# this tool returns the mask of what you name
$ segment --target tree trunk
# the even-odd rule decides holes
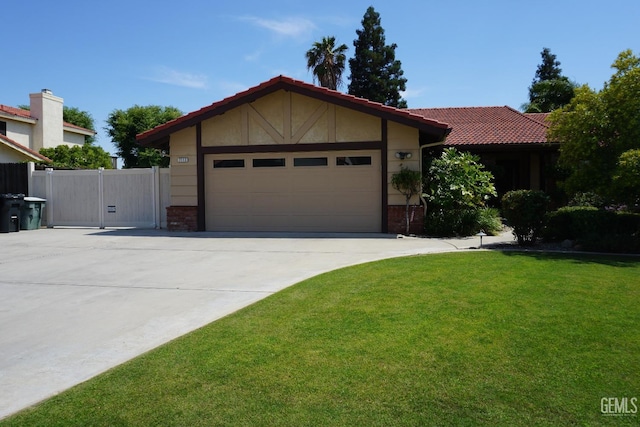
[[[405,217],[406,225],[406,235],[409,235],[410,228],[409,213],[409,209],[410,197],[406,197]]]

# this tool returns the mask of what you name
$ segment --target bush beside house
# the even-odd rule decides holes
[[[542,231],[545,216],[549,202],[549,198],[544,192],[535,190],[518,190],[508,192],[503,196],[502,203],[502,212],[507,221],[507,224],[512,227],[514,236],[516,237],[519,245],[530,245],[535,244]]]
[[[595,251],[621,253],[640,253],[640,214],[613,211],[587,206],[574,206],[561,208],[546,215],[543,236],[546,241],[570,241],[574,247],[589,251]]]

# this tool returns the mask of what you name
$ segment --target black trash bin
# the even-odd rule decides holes
[[[11,232],[18,232],[20,229],[21,208],[24,200],[24,194],[0,194],[0,232],[4,233]]]

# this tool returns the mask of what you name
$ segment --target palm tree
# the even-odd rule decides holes
[[[335,45],[335,37],[323,37],[322,42],[315,42],[312,48],[306,52],[307,64],[307,69],[312,71],[314,78],[314,83],[317,79],[321,86],[335,90],[342,84],[342,76],[345,66],[346,56],[344,52],[348,49],[347,45],[343,44],[337,47]]]

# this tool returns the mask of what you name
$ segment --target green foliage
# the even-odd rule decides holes
[[[549,80],[553,80],[561,78],[561,73],[560,62],[556,60],[556,54],[551,54],[550,49],[545,47],[541,53],[542,61],[538,66],[536,72],[535,77],[533,83],[537,82]]]
[[[458,209],[447,211],[440,209],[434,209],[428,210],[425,220],[425,230],[428,235],[437,236],[471,236],[481,231],[489,235],[497,235],[503,228],[501,219],[498,210],[493,208],[477,208],[473,209]]]
[[[101,167],[108,169],[112,168],[111,156],[100,147],[87,143],[80,146],[74,146],[70,147],[66,145],[60,145],[56,147],[48,148],[42,148],[39,153],[53,160],[51,166],[56,168],[73,169],[96,169]]]
[[[349,49],[345,43],[336,48],[335,37],[331,37],[323,37],[322,42],[315,42],[312,48],[306,52],[307,68],[313,72],[314,80],[319,82],[321,86],[331,89],[336,90],[342,85],[342,76],[345,66],[346,59],[345,52]]]
[[[502,211],[503,215],[507,220],[508,225],[512,227],[514,236],[516,237],[519,245],[530,245],[535,243],[542,230],[545,215],[549,201],[548,197],[543,191],[527,190],[514,190],[506,193],[502,199]]]
[[[624,152],[620,155],[617,166],[612,179],[613,191],[616,196],[616,200],[626,204],[631,207],[637,208],[640,203],[640,149],[633,149]]]
[[[571,81],[566,76],[558,79],[541,81],[532,84],[529,89],[529,94],[530,102],[526,107],[525,112],[529,113],[542,112],[544,113],[553,111],[568,104],[574,96],[575,92],[576,84]]]
[[[571,206],[591,207],[600,208],[604,208],[605,204],[605,200],[597,194],[592,192],[587,192],[585,193],[576,193],[573,198],[569,201],[568,205]]]
[[[615,202],[620,202],[620,180],[614,183],[614,176],[631,171],[625,166],[633,164],[633,153],[621,158],[626,151],[640,149],[640,59],[628,50],[621,53],[612,66],[616,71],[601,91],[594,91],[586,85],[576,89],[576,94],[572,101],[562,109],[552,113],[549,119],[551,123],[548,140],[561,142],[559,165],[568,171],[568,177],[561,184],[569,196],[579,192],[594,192]],[[630,191],[634,194],[640,194],[639,187],[626,187],[626,191]]]
[[[574,92],[577,85],[561,74],[560,62],[556,60],[556,55],[550,53],[550,49],[544,48],[541,53],[542,63],[538,65],[535,76],[529,89],[529,103],[524,105],[523,108],[527,113],[540,112],[550,112],[562,107],[570,102],[574,95]]]
[[[489,215],[483,210],[490,198],[496,196],[496,191],[493,182],[493,175],[485,170],[478,157],[466,152],[460,152],[453,148],[449,148],[444,150],[440,157],[432,160],[428,170],[425,196],[428,201],[428,206],[425,225],[427,233],[431,235],[470,235],[476,233],[485,227],[480,224],[480,219]],[[489,229],[484,232],[491,233]]]
[[[124,168],[129,168],[158,166],[165,167],[169,165],[168,150],[160,150],[153,148],[146,148],[139,145],[136,140],[136,135],[181,116],[182,112],[173,106],[163,107],[155,105],[145,106],[136,105],[126,110],[117,109],[111,112],[106,120],[108,125],[105,129],[116,147],[118,156],[124,159]]]
[[[420,194],[422,189],[422,174],[418,171],[414,171],[405,166],[401,166],[401,170],[392,176],[391,183],[394,189],[395,189],[404,195],[406,200],[405,215],[405,220],[406,226],[405,233],[409,234],[410,223],[409,216],[409,209],[410,199],[414,196]]]
[[[575,206],[561,208],[546,215],[543,237],[550,241],[572,240],[585,250],[593,251],[635,253],[640,252],[640,215],[636,214],[598,209],[594,207],[584,207]]]
[[[94,120],[91,114],[85,111],[79,110],[78,108],[72,107],[63,106],[63,120],[71,124],[95,131],[95,127]],[[95,136],[85,136],[85,143],[93,144],[96,140]]]
[[[395,59],[396,44],[386,45],[384,31],[381,25],[380,15],[370,6],[363,17],[361,30],[355,30],[358,37],[354,42],[355,52],[354,57],[349,60],[351,74],[348,89],[349,94],[398,108],[407,108],[407,102],[401,98],[400,92],[405,91],[407,79],[403,77],[403,72],[400,61]]]
[[[432,161],[428,171],[427,194],[427,200],[441,209],[446,210],[484,207],[489,200],[497,195],[493,181],[493,175],[488,171],[484,170],[484,166],[480,162],[479,157],[467,152],[460,152],[454,148],[446,148],[440,157]]]

